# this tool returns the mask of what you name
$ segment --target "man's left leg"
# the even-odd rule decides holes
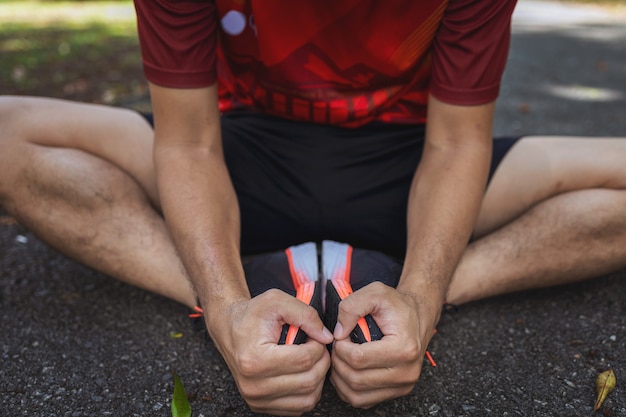
[[[600,276],[626,267],[626,138],[527,137],[520,140],[508,153],[496,171],[487,190],[475,227],[475,239],[465,251],[450,284],[447,301],[458,304],[504,293],[539,287],[545,287]]]

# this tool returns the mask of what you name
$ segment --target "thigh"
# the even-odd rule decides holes
[[[626,138],[542,137],[538,136],[521,138],[507,154],[497,168],[487,190],[475,228],[475,236],[479,237],[491,232],[513,220],[535,205],[555,195],[571,191],[593,188],[626,189]]]
[[[153,139],[153,131],[149,123],[139,114],[131,110],[99,105],[74,102],[56,99],[27,97],[0,97],[0,139],[3,150],[3,158],[9,163],[19,158],[20,149],[30,146],[40,146],[77,149],[109,161],[133,177],[147,193],[154,204],[157,204],[156,182],[152,157]]]

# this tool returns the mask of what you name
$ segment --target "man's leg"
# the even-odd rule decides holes
[[[0,164],[2,171],[0,178],[0,204],[22,224],[57,250],[93,268],[124,281],[191,306],[195,304],[195,296],[161,217],[157,212],[158,200],[152,157],[152,129],[141,116],[132,111],[47,99],[0,97]]]
[[[508,153],[496,171],[487,190],[475,228],[475,240],[467,248],[451,282],[447,300],[452,303],[461,303],[508,292],[555,285],[603,275],[626,267],[626,163],[626,139],[550,137],[522,138]]]

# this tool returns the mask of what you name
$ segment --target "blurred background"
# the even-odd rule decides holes
[[[132,0],[104,1],[28,1],[0,0],[0,94],[38,95],[98,103],[103,103],[145,109],[149,102],[146,83],[143,75],[136,31],[135,14]]]
[[[131,0],[75,1],[0,0],[0,94],[42,95],[98,103],[114,104],[149,111],[149,101],[146,82],[143,77],[136,30],[134,8]],[[626,6],[626,0],[584,0],[577,3],[598,4],[623,10]],[[526,2],[533,0],[520,0]]]

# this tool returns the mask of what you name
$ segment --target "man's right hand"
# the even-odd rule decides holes
[[[330,356],[325,345],[333,341],[333,336],[324,326],[315,309],[279,290],[273,289],[251,299],[245,299],[234,303],[225,309],[215,305],[211,308],[205,309],[205,317],[210,334],[228,365],[242,395],[251,409],[256,412],[280,415],[299,415],[314,408],[321,396],[326,374],[330,366]],[[308,341],[300,345],[277,345],[284,323],[299,326],[308,336]]]

